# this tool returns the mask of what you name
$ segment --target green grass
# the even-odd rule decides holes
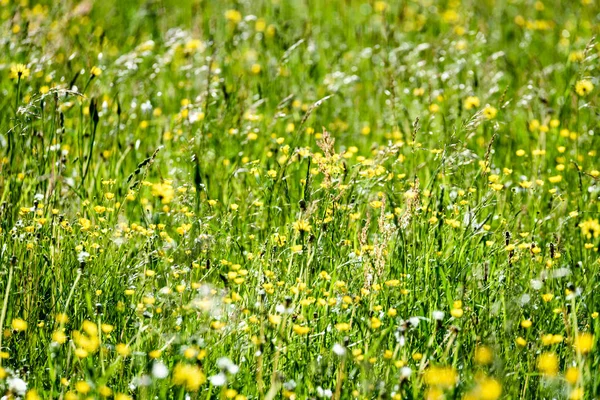
[[[599,59],[599,1],[462,0],[377,2],[304,0],[238,1],[24,1],[0,0],[0,320],[0,392],[11,398],[44,399],[112,398],[271,399],[281,398],[396,399],[599,398],[600,392],[598,337],[600,304]]]

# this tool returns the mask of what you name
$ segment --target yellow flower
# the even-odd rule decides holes
[[[551,293],[547,293],[542,295],[542,298],[544,302],[550,302],[554,297],[555,296]]]
[[[457,383],[458,379],[458,375],[456,371],[451,367],[440,367],[434,366],[427,369],[424,374],[424,382],[429,386],[436,386],[444,388],[451,388]]]
[[[299,219],[293,223],[293,227],[296,231],[301,232],[310,232],[311,230],[311,226],[308,221],[303,219]]]
[[[471,96],[467,97],[464,103],[464,107],[466,110],[470,110],[474,108],[476,108],[480,106],[480,101],[478,97],[474,96]]]
[[[584,398],[584,392],[582,388],[575,388],[570,392],[569,396],[569,400],[579,400]]]
[[[37,389],[31,389],[26,393],[25,400],[40,400],[41,398],[36,390]]]
[[[100,76],[102,74],[102,70],[98,67],[97,66],[93,66],[90,70],[90,75],[94,77]]]
[[[293,326],[293,330],[296,334],[301,335],[305,335],[309,333],[310,332],[310,328],[308,327],[295,324]]]
[[[600,224],[598,219],[589,219],[580,223],[580,228],[582,232],[582,235],[588,239],[594,238],[598,238],[600,235]]]
[[[67,338],[64,332],[60,330],[57,331],[55,331],[52,335],[52,341],[58,344],[63,344],[65,343]]]
[[[594,336],[589,333],[579,333],[575,339],[574,345],[577,353],[581,354],[585,354],[589,353],[592,349],[594,345]]]
[[[350,329],[350,324],[346,323],[339,323],[335,325],[336,330],[337,330],[340,332],[349,331]]]
[[[590,80],[584,79],[585,80],[581,80],[576,83],[575,89],[578,95],[582,97],[587,95],[594,89],[594,85],[593,84]]]
[[[539,356],[537,360],[537,364],[538,370],[547,376],[554,376],[557,374],[559,361],[557,356],[553,353],[544,353]]]
[[[129,356],[131,354],[131,350],[128,345],[123,343],[118,343],[115,348],[117,352],[120,356],[125,357]]]
[[[170,183],[159,183],[153,184],[151,189],[152,195],[161,199],[162,204],[169,204],[173,199],[175,195],[175,192],[173,188]]]
[[[22,78],[27,78],[30,74],[30,70],[26,65],[22,64],[14,64],[11,66],[10,73],[10,78],[13,79],[18,80]]]
[[[487,105],[483,110],[483,115],[489,120],[494,119],[496,116],[498,111],[496,108],[489,105]]]
[[[576,367],[570,367],[566,370],[565,375],[565,379],[569,384],[574,385],[576,384],[579,379],[579,369]]]
[[[493,378],[485,377],[479,380],[478,385],[475,390],[478,399],[485,400],[495,400],[501,397],[502,391],[502,387],[499,381]]]
[[[242,19],[242,14],[237,10],[230,9],[225,12],[225,18],[229,21],[235,24],[238,24]]]
[[[384,12],[388,7],[388,4],[384,1],[376,1],[374,4],[374,11],[378,13]]]
[[[206,377],[200,368],[196,365],[191,365],[182,363],[178,363],[175,367],[173,371],[173,376],[172,380],[175,385],[179,386],[183,386],[189,391],[195,392],[198,391],[201,385],[206,382]]]
[[[462,309],[458,308],[452,308],[450,314],[455,318],[460,318],[462,317],[464,313]]]
[[[26,321],[22,319],[18,318],[16,318],[12,320],[12,328],[17,331],[24,331],[27,329],[28,325]]]
[[[85,231],[90,229],[92,225],[92,223],[89,219],[85,218],[80,218],[79,221],[81,228],[82,231]]]
[[[474,358],[475,362],[481,365],[487,365],[491,363],[493,359],[493,354],[490,348],[486,346],[478,346],[475,351],[475,353]]]
[[[382,324],[380,320],[376,317],[372,317],[371,320],[371,328],[374,329],[378,329]]]
[[[261,71],[261,65],[259,64],[253,64],[251,67],[251,72],[254,74],[259,74]]]
[[[90,391],[91,387],[90,386],[87,382],[83,381],[80,381],[76,383],[75,386],[76,391],[82,394],[86,394]]]

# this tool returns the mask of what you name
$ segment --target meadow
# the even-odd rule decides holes
[[[4,399],[394,399],[600,399],[600,160],[599,60],[600,4],[597,0],[102,0],[0,0],[0,395]]]

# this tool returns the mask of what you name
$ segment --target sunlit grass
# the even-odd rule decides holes
[[[221,399],[404,399],[595,398],[600,396],[600,361],[597,344],[600,304],[600,189],[598,93],[600,6],[597,1],[454,0],[446,1],[167,1],[37,2],[0,0],[0,247],[0,392],[8,398]]]

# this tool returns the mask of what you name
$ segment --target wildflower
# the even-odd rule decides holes
[[[102,71],[98,66],[93,66],[90,70],[90,75],[93,77],[97,77],[101,75]]]
[[[210,384],[218,387],[222,386],[226,383],[227,379],[226,375],[222,372],[215,375],[209,377]]]
[[[167,366],[163,363],[159,361],[157,361],[153,363],[152,368],[152,376],[157,379],[163,379],[167,377],[169,373]]]
[[[487,365],[491,363],[493,358],[493,354],[490,348],[486,346],[478,346],[475,351],[475,355],[474,358],[475,362],[481,365]]]
[[[173,199],[175,195],[175,192],[173,188],[170,183],[165,182],[153,184],[151,189],[152,195],[161,199],[161,204],[169,204]]]
[[[388,8],[388,4],[384,1],[376,1],[374,4],[374,11],[378,13],[379,13],[386,12],[384,11]]]
[[[547,293],[542,295],[542,298],[544,302],[550,302],[554,297],[555,296],[551,293]]]
[[[565,379],[569,384],[574,385],[576,384],[579,379],[579,369],[576,367],[568,367],[565,373]]]
[[[178,363],[175,367],[173,371],[173,376],[172,380],[174,385],[180,386],[184,386],[188,391],[195,392],[199,390],[200,386],[206,382],[206,377],[200,368],[196,365],[191,365],[182,363]]]
[[[600,237],[600,224],[598,219],[589,219],[580,223],[580,228],[583,235],[585,237],[589,240],[593,237],[594,239]]]
[[[13,64],[10,69],[10,79],[18,80],[26,78],[30,75],[30,70],[26,65],[22,64]]]
[[[498,110],[496,108],[489,105],[487,105],[483,110],[483,115],[484,115],[486,119],[490,120],[495,118],[497,114]]]
[[[521,347],[522,347],[526,346],[527,342],[524,338],[520,337],[519,336],[516,340],[516,344]]]
[[[451,367],[440,367],[434,366],[427,369],[424,374],[424,382],[429,386],[437,386],[443,388],[450,388],[454,386],[458,381],[458,375],[456,371]]]
[[[311,226],[308,221],[307,221],[303,219],[299,219],[293,223],[293,227],[296,231],[301,232],[305,232],[307,233],[311,231]]]
[[[577,82],[575,88],[576,91],[579,96],[583,97],[587,95],[594,89],[594,85],[593,84],[590,80],[585,79]]]
[[[121,357],[126,357],[130,355],[131,354],[131,350],[128,345],[123,343],[120,343],[116,345],[115,349],[117,352]]]
[[[372,317],[370,323],[371,321],[371,328],[373,329],[377,329],[382,326],[381,320],[376,317]]]
[[[242,15],[238,10],[230,9],[225,12],[225,18],[232,23],[237,25],[242,19]]]
[[[559,364],[558,357],[553,353],[544,353],[539,356],[537,360],[537,364],[538,370],[546,376],[552,377],[556,375],[558,371],[558,362]]]
[[[41,398],[38,393],[35,389],[32,389],[26,392],[25,400],[41,400]]]
[[[28,326],[27,322],[22,319],[18,318],[14,318],[16,319],[13,319],[11,324],[13,329],[16,331],[24,331],[26,330]]]
[[[309,333],[310,332],[310,328],[305,326],[301,326],[296,324],[293,325],[293,330],[296,334],[301,335],[305,335]]]
[[[335,344],[334,345],[332,350],[336,355],[340,356],[340,357],[345,355],[346,351],[346,349],[341,345],[337,343]]]
[[[583,388],[579,388],[581,387],[577,388],[574,388],[569,394],[569,400],[580,400],[584,398],[584,393]]]
[[[59,344],[63,344],[66,342],[67,338],[65,334],[62,330],[57,330],[59,331],[55,331],[52,335],[52,338],[53,342]]]
[[[469,393],[464,397],[465,399],[470,398],[485,400],[495,400],[501,397],[502,391],[502,387],[500,383],[496,379],[484,376],[477,379],[477,386]]]
[[[335,325],[336,330],[340,331],[338,332],[343,332],[351,330],[350,329],[350,324],[346,323],[339,323]]]
[[[91,387],[90,386],[87,382],[83,381],[80,381],[75,384],[75,390],[80,393],[82,394],[86,394],[90,391]]]
[[[7,387],[9,392],[17,395],[18,396],[24,396],[27,390],[27,383],[21,379],[17,377],[12,377],[8,379],[7,380]]]
[[[589,353],[592,349],[594,345],[594,336],[589,333],[581,333],[576,336],[574,345],[577,353],[581,354],[585,354]]]
[[[464,107],[466,110],[470,110],[474,108],[476,108],[480,106],[480,101],[478,97],[474,96],[471,96],[467,97],[464,103]]]
[[[520,324],[522,328],[527,329],[531,327],[532,325],[532,321],[530,320],[522,320]]]

